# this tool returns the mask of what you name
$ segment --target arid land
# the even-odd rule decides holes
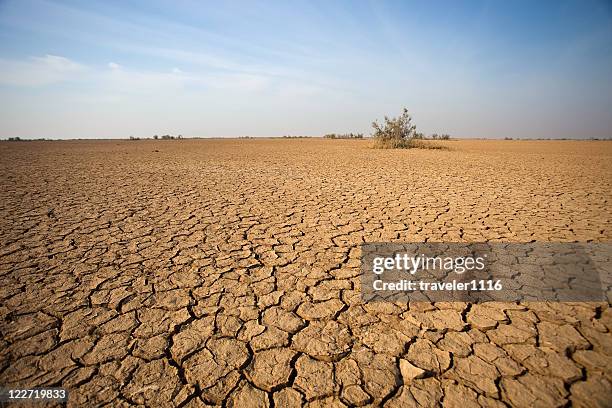
[[[612,143],[592,141],[437,141],[449,150],[373,150],[367,141],[304,139],[257,140],[76,141],[0,143],[0,387],[62,386],[70,392],[69,406],[131,405],[162,406],[368,406],[523,407],[552,406],[609,407],[612,400],[612,311],[607,303],[363,303],[360,294],[359,243],[381,241],[477,242],[486,241],[529,242],[612,241]]]

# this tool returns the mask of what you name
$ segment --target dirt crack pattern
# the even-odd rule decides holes
[[[363,303],[360,297],[359,244],[366,242],[450,242],[611,241],[612,144],[604,142],[452,141],[448,151],[381,151],[369,149],[366,141],[298,140],[184,140],[180,141],[99,141],[0,143],[0,277],[0,384],[9,387],[61,386],[70,390],[69,406],[135,405],[171,407],[426,406],[465,407],[609,406],[612,393],[612,312],[607,303]]]

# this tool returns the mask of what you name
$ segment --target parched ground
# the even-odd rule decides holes
[[[559,141],[445,141],[451,150],[382,151],[369,149],[367,140],[268,140],[97,141],[0,143],[0,387],[62,386],[70,391],[69,406],[130,405],[198,407],[208,405],[245,406],[422,406],[469,407],[612,406],[612,311],[607,303],[487,303],[475,305],[463,303],[364,304],[360,297],[358,244],[375,241],[510,241],[612,241],[612,143]]]

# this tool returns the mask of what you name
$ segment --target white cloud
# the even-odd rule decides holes
[[[121,68],[122,67],[118,64],[114,62],[109,62],[108,65],[109,68],[113,70],[117,70]]]
[[[47,54],[43,57],[32,57],[31,60],[38,64],[59,72],[68,72],[75,71],[81,69],[81,65],[69,59],[64,57]]]
[[[176,67],[172,69],[172,72],[175,74],[181,74],[184,72],[178,68],[177,69]]]
[[[79,72],[84,70],[84,66],[64,57],[46,54],[44,57],[31,57],[25,61],[0,59],[0,84],[4,85],[19,86],[38,86],[61,82],[71,79]]]

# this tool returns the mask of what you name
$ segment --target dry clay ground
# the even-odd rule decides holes
[[[228,406],[438,406],[612,406],[612,310],[607,303],[487,303],[475,305],[461,303],[363,304],[360,297],[358,244],[375,241],[611,241],[612,143],[559,141],[449,141],[450,150],[381,151],[369,149],[367,140],[259,140],[100,141],[0,143],[0,330],[0,385],[11,387],[62,386],[70,391],[70,406],[133,405],[195,407],[218,404]]]

